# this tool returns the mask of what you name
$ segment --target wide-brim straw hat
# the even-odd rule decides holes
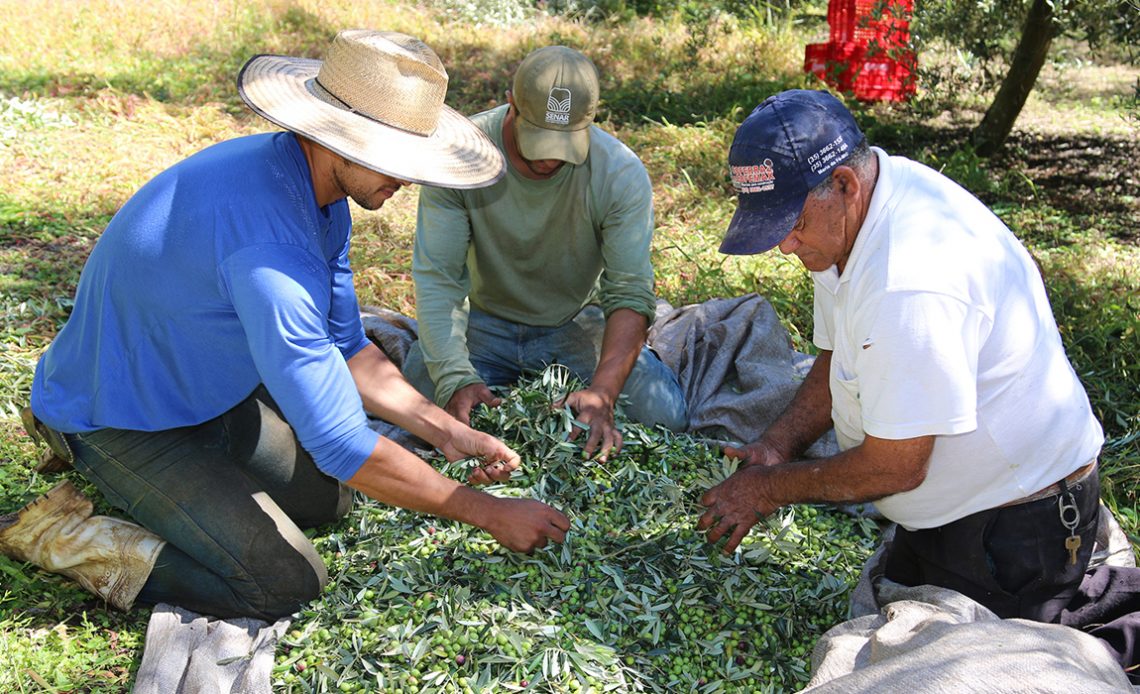
[[[401,33],[356,29],[339,32],[322,60],[259,54],[248,61],[238,75],[238,92],[251,109],[273,123],[305,137],[366,168],[409,182],[453,188],[477,188],[492,184],[505,174],[505,161],[499,149],[470,120],[444,104],[448,76],[438,56],[422,41]]]

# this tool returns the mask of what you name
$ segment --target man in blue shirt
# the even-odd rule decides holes
[[[559,511],[533,500],[496,498],[445,478],[416,456],[368,428],[365,410],[394,423],[434,445],[449,459],[478,458],[468,481],[474,484],[506,479],[520,458],[501,441],[463,425],[417,393],[363,332],[348,259],[351,226],[347,198],[372,211],[407,183],[465,187],[485,186],[501,178],[504,164],[493,144],[462,116],[443,104],[448,78],[437,56],[423,43],[402,33],[355,30],[337,34],[323,61],[264,55],[250,59],[237,79],[241,96],[254,111],[288,131],[239,138],[205,149],[155,177],[132,197],[109,224],[82,272],[73,314],[37,366],[32,393],[32,425],[89,480],[139,524],[91,515],[91,503],[66,481],[14,516],[0,517],[0,552],[69,575],[116,606],[127,610],[135,601],[172,603],[214,616],[280,617],[318,595],[327,578],[325,566],[300,529],[335,520],[348,512],[353,488],[380,501],[477,525],[512,550],[527,552],[563,537],[569,522]]]

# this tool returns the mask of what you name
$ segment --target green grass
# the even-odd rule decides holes
[[[660,296],[676,305],[756,291],[770,299],[800,350],[811,349],[811,282],[798,261],[775,254],[743,258],[722,256],[715,250],[735,204],[725,173],[726,152],[736,126],[752,106],[774,90],[812,84],[800,71],[803,43],[819,40],[819,22],[702,20],[690,30],[678,19],[581,22],[535,14],[523,24],[496,26],[455,20],[442,1],[431,10],[391,1],[328,7],[329,3],[194,0],[173,4],[93,0],[81,4],[0,0],[0,512],[15,509],[54,483],[31,472],[36,453],[21,433],[17,411],[27,398],[35,362],[67,317],[82,263],[110,217],[135,189],[163,168],[213,142],[270,128],[242,107],[234,89],[234,74],[255,52],[318,56],[336,29],[357,26],[397,29],[421,37],[438,51],[450,73],[449,104],[468,114],[501,102],[514,65],[535,46],[561,41],[593,56],[603,76],[602,125],[628,143],[644,160],[654,183],[657,230],[653,251]],[[1138,205],[1130,162],[1137,160],[1136,69],[1070,60],[1049,65],[1006,155],[986,162],[963,145],[985,95],[964,95],[960,101],[915,109],[852,105],[873,142],[941,169],[983,198],[1025,242],[1041,266],[1065,344],[1107,433],[1102,465],[1103,494],[1135,541],[1140,533],[1140,378]],[[137,670],[147,615],[113,613],[63,579],[0,559],[0,691],[124,691]],[[361,302],[414,312],[409,262],[417,192],[405,189],[376,214],[354,209],[357,228],[354,262]],[[315,628],[325,618],[311,614],[297,622],[300,630]],[[1087,151],[1088,167],[1064,164],[1076,151]],[[322,537],[342,534],[357,518]],[[345,568],[333,555],[334,573]]]

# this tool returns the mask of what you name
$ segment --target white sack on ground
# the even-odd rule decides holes
[[[887,604],[879,614],[863,616],[837,625],[822,636],[813,653],[813,677],[804,691],[816,694],[892,693],[919,694],[1018,694],[1061,694],[1134,691],[1123,671],[1099,640],[1073,628],[1018,619],[1001,619],[981,605],[955,591],[929,586],[909,588],[885,581],[880,586],[880,599]]]
[[[133,694],[271,694],[276,644],[290,625],[290,619],[282,619],[272,624],[257,619],[239,618],[224,620],[207,617],[188,610],[161,603],[156,605],[149,621],[145,641],[143,659],[132,690]]]

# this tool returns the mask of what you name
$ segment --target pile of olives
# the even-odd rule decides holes
[[[849,593],[879,534],[873,522],[821,507],[795,506],[759,523],[736,551],[727,556],[695,530],[701,493],[733,472],[737,463],[701,439],[643,427],[619,417],[625,442],[622,452],[605,463],[584,459],[579,440],[569,441],[574,415],[558,402],[577,384],[555,368],[502,393],[502,406],[478,411],[472,424],[501,438],[521,454],[523,465],[510,481],[485,488],[492,494],[538,498],[562,510],[572,521],[566,541],[525,555],[508,552],[478,528],[386,506],[362,497],[348,519],[312,537],[331,571],[326,593],[297,616],[279,646],[274,690],[290,692],[569,692],[785,692],[803,688],[809,677],[811,651],[822,632],[845,619]],[[465,479],[469,461],[449,463],[437,456],[431,463],[454,479]]]

